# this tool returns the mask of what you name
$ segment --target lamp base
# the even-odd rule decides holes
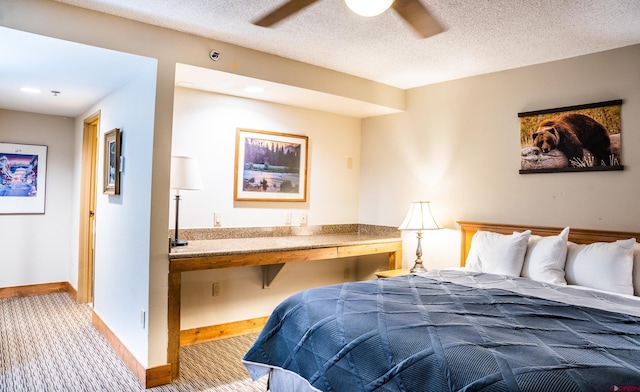
[[[184,246],[188,245],[188,241],[180,239],[174,240],[176,239],[172,240],[171,241],[171,247],[182,246]]]
[[[416,261],[414,265],[410,270],[411,273],[418,273],[425,272],[427,271],[425,267],[423,266],[422,261]]]

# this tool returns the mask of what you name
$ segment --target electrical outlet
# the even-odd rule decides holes
[[[222,213],[220,212],[214,212],[214,227],[220,227],[221,225],[221,219]]]
[[[286,212],[285,219],[285,225],[291,225],[292,223],[292,213],[290,212]]]
[[[212,286],[212,296],[217,297],[215,296],[220,296],[220,283],[213,283]]]
[[[308,222],[308,218],[307,213],[302,213],[300,217],[300,226],[306,226]]]

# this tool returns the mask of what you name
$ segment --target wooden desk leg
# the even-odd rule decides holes
[[[181,295],[181,272],[169,273],[168,282],[168,338],[167,361],[171,366],[171,381],[175,380],[179,377],[180,371],[180,317]]]
[[[403,251],[399,250],[395,252],[390,252],[388,258],[388,269],[390,270],[401,269],[402,267],[402,252]]]

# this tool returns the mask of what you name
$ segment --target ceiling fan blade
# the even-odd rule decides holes
[[[312,4],[318,0],[289,0],[284,4],[261,18],[253,22],[253,24],[264,27],[269,27],[277,23],[295,13]]]
[[[397,13],[410,25],[415,29],[422,38],[426,38],[437,34],[444,31],[444,29],[436,20],[424,5],[421,4],[419,0],[395,0],[392,6]]]

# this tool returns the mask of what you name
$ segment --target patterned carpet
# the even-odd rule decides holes
[[[47,295],[6,299],[0,300],[0,392],[52,392],[56,391],[73,392],[113,392],[117,391],[134,392],[145,390],[91,323],[91,309],[86,305],[78,305],[66,294]],[[251,381],[240,359],[258,335],[253,334],[181,348],[181,377],[172,384],[148,389],[147,391],[170,392],[175,391],[194,392],[205,391],[209,392],[266,391],[266,377],[256,382]]]

